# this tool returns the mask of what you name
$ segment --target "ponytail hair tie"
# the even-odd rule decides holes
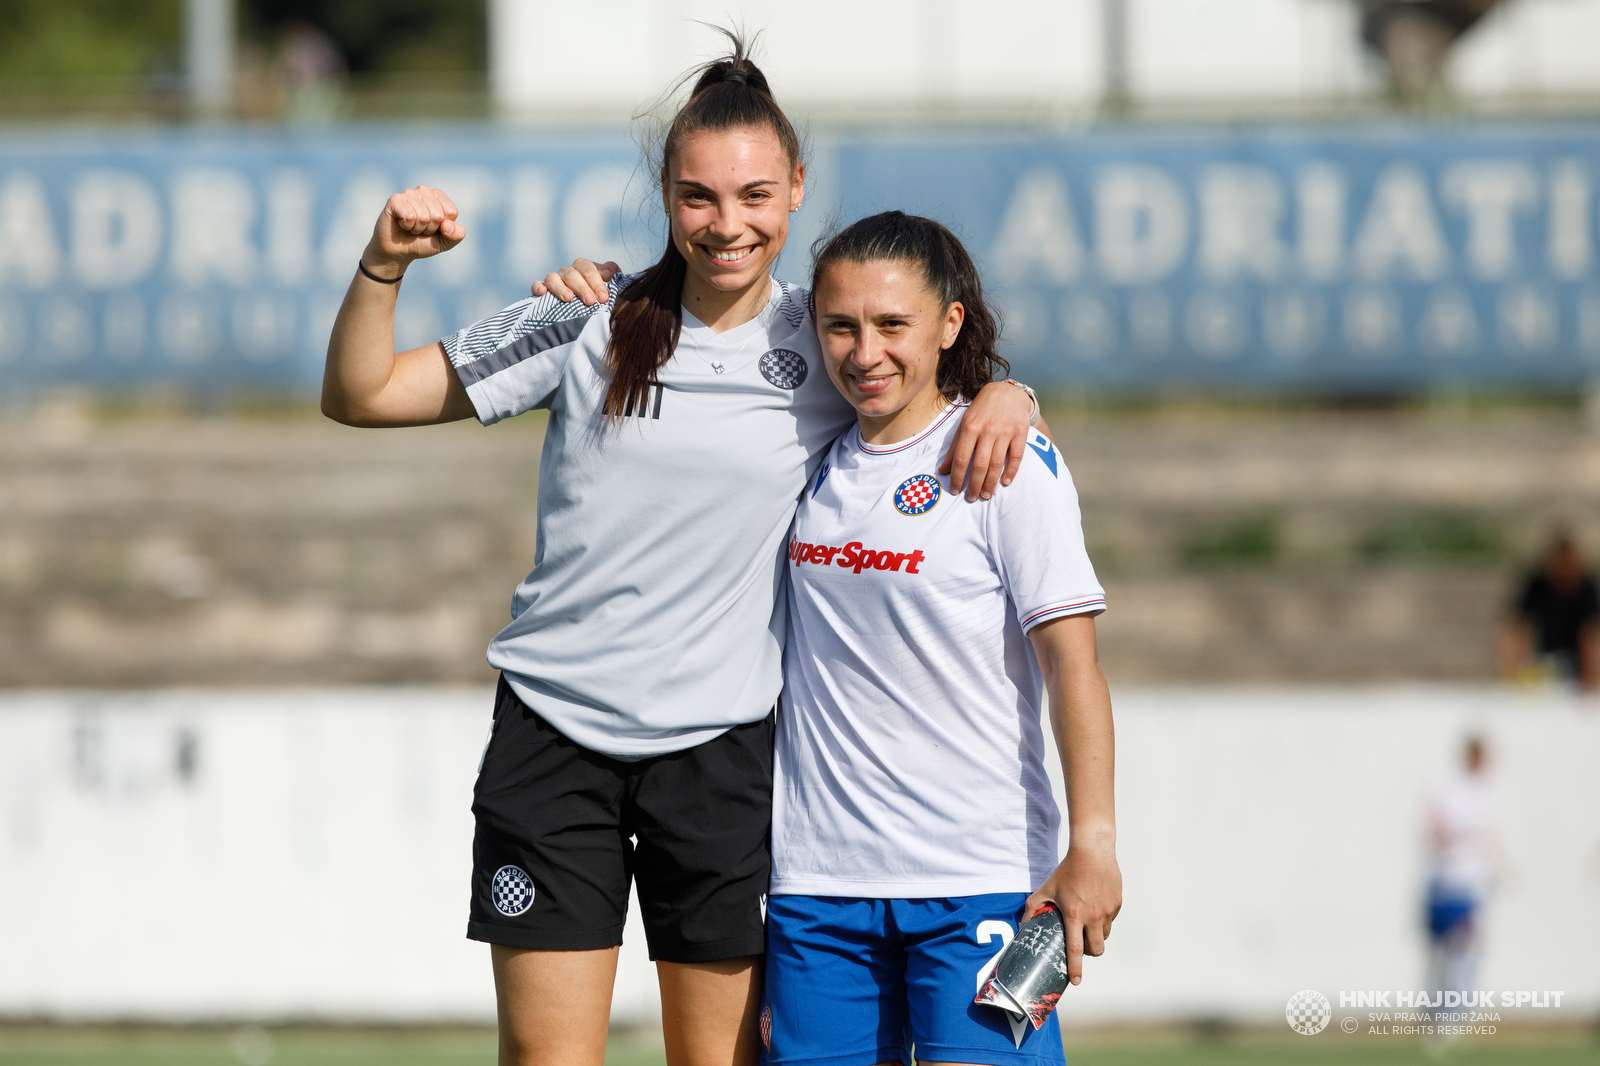
[[[737,67],[731,67],[728,71],[723,74],[721,80],[725,82],[736,82],[742,85],[748,86],[749,82],[749,77],[747,72]]]

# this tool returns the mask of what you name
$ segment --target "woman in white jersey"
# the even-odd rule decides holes
[[[1013,485],[993,499],[969,501],[954,493],[937,468],[967,399],[1006,365],[995,352],[997,330],[971,259],[949,231],[929,220],[892,212],[854,223],[817,253],[812,293],[827,375],[858,412],[858,424],[835,442],[801,500],[792,534],[785,696],[778,724],[765,1002],[761,1022],[767,1062],[789,1066],[865,1066],[920,1063],[1060,1064],[1064,1055],[1055,1015],[1039,1031],[973,999],[987,967],[1023,919],[1053,901],[1065,917],[1071,982],[1081,981],[1083,952],[1098,956],[1121,902],[1112,795],[1113,731],[1108,689],[1097,662],[1094,619],[1106,603],[1084,548],[1075,489],[1058,450],[1037,433]],[[1058,815],[1045,769],[1040,721],[1046,694],[1068,788],[1070,835],[1066,858],[1057,864]]]
[[[488,660],[502,672],[493,728],[474,792],[475,835],[469,937],[492,944],[503,1062],[600,1066],[630,881],[634,880],[661,985],[668,1061],[674,1066],[753,1064],[769,857],[772,709],[782,683],[783,545],[798,496],[829,443],[854,416],[825,379],[805,292],[769,277],[804,189],[798,137],[740,45],[729,58],[707,65],[666,135],[660,171],[672,238],[659,262],[639,276],[616,280],[596,306],[530,298],[428,347],[393,353],[392,330],[397,285],[409,261],[446,251],[466,236],[447,195],[422,186],[390,198],[349,289],[331,336],[322,407],[334,419],[358,426],[424,425],[475,416],[486,425],[539,407],[551,413],[540,462],[536,566],[513,596],[512,621],[491,643]],[[984,394],[973,480],[995,450],[1022,455],[1032,400],[1003,382]]]

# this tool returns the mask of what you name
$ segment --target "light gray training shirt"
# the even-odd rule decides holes
[[[801,492],[834,438],[855,422],[855,412],[826,377],[804,289],[773,281],[770,303],[756,319],[719,335],[684,311],[680,342],[645,404],[614,425],[601,412],[608,381],[603,366],[615,298],[631,278],[611,281],[609,303],[591,308],[546,297],[525,299],[442,340],[446,351],[485,426],[539,407],[551,412],[540,467],[535,567],[513,594],[511,623],[492,640],[487,656],[524,702],[574,742],[597,752],[632,760],[684,749],[767,715],[782,687],[784,544]]]

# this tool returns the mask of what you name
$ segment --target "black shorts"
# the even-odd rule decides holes
[[[762,954],[769,860],[774,717],[737,727],[697,747],[638,761],[618,761],[575,744],[522,702],[502,677],[496,697],[494,725],[474,791],[475,842],[468,938],[509,947],[554,950],[593,950],[621,944],[631,878],[635,880],[651,959],[687,964]]]

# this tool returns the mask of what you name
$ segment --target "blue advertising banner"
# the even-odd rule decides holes
[[[1448,127],[1329,131],[1096,135],[1062,139],[916,140],[840,145],[845,218],[888,206],[916,208],[957,225],[1008,311],[1009,352],[1019,371],[1039,380],[1129,385],[1188,382],[1267,387],[1370,389],[1444,382],[1569,383],[1600,373],[1600,275],[1596,271],[1596,183],[1600,176],[1600,128],[1583,127],[1524,132]]]
[[[206,387],[252,385],[316,387],[334,316],[385,201],[393,192],[421,183],[445,189],[460,208],[468,239],[446,255],[412,264],[397,308],[396,343],[402,348],[424,344],[526,296],[531,282],[579,254],[624,260],[656,243],[623,202],[637,203],[637,148],[624,136],[532,138],[475,127],[462,132],[394,126],[312,133],[188,132],[33,138],[0,135],[0,389],[21,390],[59,383],[180,382]],[[640,233],[624,243],[624,222]]]
[[[1035,383],[1130,388],[1179,385],[1302,390],[1377,390],[1435,384],[1571,384],[1600,374],[1600,125],[1395,127],[1093,132],[1066,137],[949,135],[818,138],[812,166],[813,195],[779,273],[804,281],[804,245],[832,212],[845,221],[890,206],[932,215],[952,225],[977,256],[1006,315],[1006,355]],[[216,131],[50,136],[0,135],[0,389],[23,390],[52,384],[175,381],[203,386],[316,385],[330,322],[386,195],[421,181],[444,189],[460,204],[469,239],[450,254],[412,266],[399,302],[397,345],[422,344],[519,298],[533,279],[580,254],[640,266],[657,255],[659,220],[632,141],[621,135],[563,136],[478,128],[366,127],[313,133]]]

